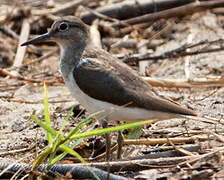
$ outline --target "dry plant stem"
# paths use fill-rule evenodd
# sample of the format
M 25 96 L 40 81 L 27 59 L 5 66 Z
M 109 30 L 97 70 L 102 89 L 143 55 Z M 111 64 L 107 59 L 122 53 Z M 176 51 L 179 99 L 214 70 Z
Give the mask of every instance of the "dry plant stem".
M 164 18 L 162 19 L 167 19 L 173 17 L 182 16 L 192 14 L 196 12 L 204 11 L 204 10 L 213 8 L 222 7 L 224 6 L 224 0 L 214 0 L 210 1 L 196 1 L 194 2 L 183 6 L 170 9 L 159 12 L 153 13 L 148 14 L 134 18 L 122 21 L 120 22 L 125 23 L 126 23 L 131 25 L 143 23 L 151 21 L 155 21 Z M 115 27 L 121 26 L 121 24 L 115 23 L 112 25 Z
M 203 86 L 204 87 L 223 87 L 224 85 L 224 77 L 218 77 L 213 79 L 203 78 L 196 78 L 190 81 L 189 81 L 185 79 L 165 79 L 159 78 L 143 77 L 143 79 L 149 83 L 151 85 L 157 87 L 177 88 L 186 88 L 199 87 Z
M 214 132 L 208 132 L 208 133 L 213 135 L 216 139 L 218 141 L 224 143 L 224 139 L 223 135 L 218 134 Z
M 170 144 L 171 144 L 176 151 L 181 153 L 182 154 L 187 156 L 191 156 L 194 155 L 194 154 L 187 150 L 180 147 L 178 147 L 173 143 L 169 137 L 167 137 L 167 139 L 169 143 Z
M 90 27 L 90 37 L 91 41 L 95 47 L 100 48 L 102 48 L 101 37 L 100 33 L 98 29 L 98 20 L 95 20 L 91 26 Z
M 0 156 L 13 155 L 14 153 L 14 155 L 18 153 L 24 152 L 32 150 L 35 146 L 31 146 L 31 147 L 20 149 L 13 150 L 5 152 L 0 153 Z
M 208 153 L 203 155 L 197 155 L 181 157 L 166 158 L 148 159 L 133 160 L 121 161 L 113 161 L 109 163 L 111 168 L 111 172 L 126 171 L 137 171 L 154 168 L 165 168 L 170 167 L 183 166 L 187 164 L 188 163 L 190 164 L 195 162 L 201 159 L 205 158 L 209 156 L 213 156 L 214 154 L 224 150 L 222 147 L 221 149 L 214 151 Z M 85 165 L 87 165 L 95 167 L 101 169 L 105 170 L 107 167 L 107 162 L 101 162 L 99 163 L 89 163 Z
M 91 9 L 87 8 L 85 8 L 85 9 L 97 17 L 98 17 L 104 20 L 113 22 L 122 24 L 122 22 L 120 20 L 113 18 L 101 13 Z M 124 24 L 126 23 L 123 24 L 124 26 L 133 27 L 128 24 Z
M 148 49 L 147 48 L 147 41 L 145 40 L 141 40 L 138 44 L 138 52 L 142 54 L 145 54 L 146 53 Z M 139 64 L 139 71 L 140 75 L 145 76 L 146 74 L 146 69 L 149 64 L 149 61 L 140 61 Z
M 105 159 L 106 155 L 106 152 L 103 153 L 93 158 L 88 159 L 88 161 L 97 161 L 103 159 Z M 110 149 L 111 153 L 112 153 L 116 151 L 118 147 L 117 143 L 115 146 L 111 147 L 111 151 Z
M 196 55 L 200 54 L 216 52 L 224 50 L 224 48 L 221 44 L 224 40 L 222 39 L 212 41 L 204 40 L 194 44 L 185 44 L 182 46 L 177 48 L 163 53 L 163 54 L 155 56 L 153 56 L 149 54 L 138 54 L 130 56 L 125 57 L 119 56 L 120 59 L 127 63 L 131 62 L 135 62 L 147 60 L 153 60 L 153 61 L 166 59 L 177 58 L 187 56 Z M 198 50 L 193 51 L 189 51 L 190 48 L 194 48 L 202 45 L 207 45 L 206 48 L 201 48 Z M 216 48 L 209 48 L 209 45 L 215 44 L 219 43 L 220 43 L 220 47 Z
M 201 86 L 208 87 L 220 87 L 224 86 L 224 79 L 223 77 L 214 79 L 200 78 L 195 79 L 191 81 L 188 81 L 184 79 L 165 79 L 159 78 L 143 77 L 143 79 L 149 83 L 151 85 L 157 87 L 177 88 L 189 88 Z M 2 69 L 0 69 L 0 75 L 4 75 L 18 80 L 27 82 L 32 83 L 42 83 L 44 82 L 49 85 L 58 85 L 63 83 L 57 80 L 53 80 L 49 81 L 45 80 L 39 80 L 16 75 L 6 70 Z
M 117 161 L 113 161 L 109 162 L 110 167 L 110 171 L 111 173 L 115 172 L 124 171 L 129 171 L 134 172 L 147 169 L 169 167 L 175 167 L 176 165 L 177 164 L 187 160 L 192 159 L 196 157 L 201 157 L 199 156 L 186 156 L 184 157 L 180 157 L 166 158 L 148 159 L 133 160 Z M 108 162 L 98 162 L 94 163 L 88 163 L 84 165 L 95 167 L 100 169 L 105 170 L 107 169 Z
M 24 63 L 21 67 L 27 66 L 35 63 L 40 62 L 46 59 L 54 54 L 59 50 L 57 49 L 53 49 L 53 50 L 40 57 L 33 60 L 27 63 Z M 18 69 L 18 67 L 11 67 L 10 70 Z
M 178 166 L 182 166 L 188 163 L 189 164 L 193 163 L 197 161 L 210 156 L 214 156 L 214 154 L 218 153 L 224 150 L 223 146 L 222 148 L 218 149 L 219 150 L 212 151 L 208 153 L 198 156 L 195 156 L 195 158 L 187 160 L 184 162 L 179 163 Z
M 150 149 L 150 152 L 156 152 L 165 151 L 174 150 L 174 147 L 170 145 L 164 145 L 162 146 L 158 146 L 157 148 L 153 148 L 153 149 L 154 150 Z M 194 147 L 200 148 L 200 146 L 195 144 L 184 144 L 182 145 L 175 145 L 176 148 L 183 148 L 189 150 L 187 151 L 192 151 L 192 149 L 196 148 Z
M 0 69 L 0 75 L 10 76 L 9 77 L 11 78 L 27 82 L 32 83 L 42 83 L 44 82 L 49 85 L 49 84 L 52 85 L 60 83 L 57 81 L 53 81 L 39 80 L 28 78 L 22 76 L 16 75 L 6 70 L 2 69 Z
M 213 135 L 208 138 L 208 136 L 206 135 L 204 136 L 198 136 L 190 137 L 174 138 L 168 138 L 170 139 L 164 138 L 158 138 L 152 139 L 154 138 L 146 139 L 125 139 L 123 142 L 123 144 L 128 145 L 151 145 L 166 144 L 170 144 L 170 142 L 175 143 L 194 143 L 196 141 L 204 141 L 210 139 L 214 139 Z
M 33 10 L 32 13 L 34 15 L 45 15 L 49 14 L 58 15 L 62 15 L 66 16 L 64 15 L 74 14 L 76 9 L 77 8 L 81 5 L 83 5 L 84 6 L 93 1 L 94 0 L 72 0 L 74 1 L 70 1 L 64 4 L 59 6 L 59 7 L 54 8 L 49 11 L 48 9 L 44 10 Z
M 120 21 L 114 18 L 112 18 L 103 14 L 96 11 L 92 9 L 85 7 L 86 10 L 98 17 L 104 20 L 111 21 L 111 22 L 115 22 L 119 23 Z
M 154 152 L 150 152 L 147 154 L 139 156 L 131 157 L 126 158 L 128 159 L 123 159 L 125 160 L 129 160 L 146 159 L 151 159 L 170 157 L 182 157 L 183 155 L 183 153 L 178 150 L 167 150 L 165 151 L 161 148 L 164 146 L 162 146 L 160 147 L 162 151 Z M 198 145 L 191 145 L 186 146 L 182 145 L 182 147 L 183 148 L 189 152 L 197 152 L 201 150 L 201 147 Z M 177 148 L 181 147 L 181 146 L 176 146 Z
M 119 38 L 103 38 L 102 41 L 104 45 L 109 46 L 110 46 L 118 42 L 119 42 L 119 45 L 117 47 L 133 48 L 136 48 L 138 43 L 136 40 L 128 38 L 125 39 L 125 42 L 123 39 Z
M 191 79 L 191 75 L 190 71 L 191 73 L 190 66 L 190 56 L 186 56 L 184 59 L 184 68 L 185 76 L 188 81 Z M 187 44 L 192 44 L 193 39 L 195 35 L 194 33 L 190 31 L 191 33 L 188 35 L 187 40 Z M 186 49 L 186 52 L 189 52 L 190 50 L 191 49 Z
M 27 41 L 29 36 L 30 30 L 30 25 L 28 21 L 28 19 L 24 19 L 22 24 L 21 33 L 19 39 L 19 41 L 16 54 L 14 62 L 13 67 L 17 67 L 17 68 L 22 66 L 22 63 L 25 55 L 26 49 L 26 47 L 24 46 L 20 46 L 21 43 L 22 45 L 22 43 Z
M 6 34 L 6 35 L 14 38 L 15 39 L 19 40 L 19 36 L 8 26 L 3 26 L 5 27 L 0 27 L 0 29 L 2 32 L 2 33 Z
M 85 13 L 81 15 L 82 20 L 88 24 L 89 24 L 93 21 L 98 17 L 99 17 L 96 13 L 105 15 L 111 18 L 122 19 L 126 19 L 142 15 L 144 14 L 171 8 L 187 4 L 194 1 L 194 0 L 183 1 L 175 0 L 165 0 L 167 1 L 161 0 L 157 1 L 139 0 L 130 0 L 128 1 L 123 1 L 116 3 L 111 4 L 107 4 L 104 6 L 96 9 L 94 14 L 90 12 Z
M 195 102 L 200 101 L 202 101 L 212 96 L 218 92 L 218 91 L 222 89 L 220 88 L 216 88 L 215 90 L 205 96 L 201 98 L 196 99 L 192 100 Z
M 53 50 L 38 58 L 33 60 L 34 61 L 29 62 L 24 64 L 24 66 L 33 64 L 39 62 L 40 62 L 55 54 L 58 50 L 59 49 L 53 49 Z
M 41 104 L 43 103 L 42 100 L 38 101 L 29 101 L 21 99 L 17 99 L 13 97 L 8 96 L 10 97 L 8 97 L 4 96 L 6 97 L 0 96 L 0 98 L 2 98 L 6 100 L 4 101 L 10 102 L 14 102 L 24 104 Z M 54 104 L 59 103 L 70 102 L 73 100 L 65 100 L 51 101 L 49 99 L 49 103 Z
M 133 30 L 134 29 L 138 29 L 136 30 L 143 31 L 145 29 L 146 29 L 151 26 L 152 26 L 154 22 L 148 22 L 150 23 L 145 23 L 134 25 L 130 25 L 123 28 L 119 29 L 119 34 L 117 35 L 122 36 L 126 34 L 130 34 Z

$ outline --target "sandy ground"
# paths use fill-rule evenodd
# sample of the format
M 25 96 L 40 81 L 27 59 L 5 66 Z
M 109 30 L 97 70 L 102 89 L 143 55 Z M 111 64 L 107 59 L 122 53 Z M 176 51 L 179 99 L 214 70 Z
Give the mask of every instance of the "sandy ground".
M 4 77 L 0 77 L 0 162 L 31 162 L 39 151 L 45 147 L 46 144 L 44 132 L 32 122 L 30 115 L 34 113 L 41 117 L 43 109 L 42 99 L 43 89 L 40 84 L 32 83 L 22 83 L 17 80 Z M 205 12 L 195 15 L 190 18 L 182 19 L 180 22 L 172 24 L 172 28 L 160 38 L 165 39 L 163 44 L 157 47 L 153 53 L 156 55 L 178 47 L 190 41 L 194 43 L 204 40 L 215 40 L 223 37 L 224 33 L 223 26 L 223 17 L 209 12 Z M 148 69 L 149 74 L 153 77 L 168 78 L 176 79 L 177 78 L 186 78 L 184 71 L 186 69 L 185 64 L 187 58 L 190 63 L 190 79 L 205 77 L 224 76 L 224 52 L 216 52 L 199 55 L 163 60 L 150 65 Z M 193 109 L 200 114 L 219 119 L 223 122 L 224 108 L 224 87 L 205 87 L 177 88 L 155 88 L 160 94 L 173 99 L 186 106 Z M 202 122 L 198 120 L 175 119 L 159 122 L 144 130 L 144 134 L 152 138 L 156 137 L 177 136 L 188 131 L 209 132 L 223 132 L 224 128 L 223 124 L 211 124 Z M 67 89 L 64 85 L 48 86 L 51 113 L 55 128 L 59 128 L 61 122 L 67 111 L 72 105 L 77 104 L 76 100 L 71 97 Z M 58 63 L 58 53 L 55 54 L 49 58 L 21 70 L 21 74 L 27 77 L 42 77 L 42 74 L 47 73 L 49 78 L 60 75 L 57 69 Z M 132 149 L 131 153 L 124 152 L 124 155 L 133 156 L 140 154 L 143 149 L 151 147 L 141 146 L 136 148 L 136 146 L 130 146 L 128 150 Z M 208 149 L 223 146 L 223 142 L 219 142 L 215 141 L 206 141 L 202 143 L 204 149 Z M 76 121 L 74 117 L 69 124 L 68 129 L 73 128 Z M 19 150 L 18 153 L 6 153 L 15 150 Z M 26 60 L 33 59 L 27 55 Z M 162 132 L 159 136 L 155 132 Z M 169 134 L 163 134 L 166 130 Z M 41 47 L 37 48 L 44 51 Z M 137 153 L 134 149 L 138 149 Z

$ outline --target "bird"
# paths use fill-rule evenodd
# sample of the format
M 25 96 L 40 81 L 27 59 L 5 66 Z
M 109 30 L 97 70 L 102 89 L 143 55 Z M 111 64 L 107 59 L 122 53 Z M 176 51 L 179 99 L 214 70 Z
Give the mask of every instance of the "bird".
M 151 85 L 146 82 L 139 76 L 137 72 L 108 52 L 102 49 L 94 47 L 90 39 L 89 28 L 82 20 L 74 16 L 68 16 L 64 17 L 61 17 L 54 22 L 48 32 L 25 42 L 22 46 L 33 44 L 47 40 L 56 42 L 60 48 L 60 70 L 66 86 L 68 87 L 72 95 L 89 113 L 102 112 L 97 115 L 97 119 L 99 120 L 103 127 L 107 127 L 108 122 L 114 122 L 118 121 L 129 122 L 134 122 L 151 119 L 170 119 L 185 116 L 197 116 L 197 114 L 192 110 L 182 106 L 175 102 L 158 94 Z M 109 136 L 106 136 L 107 145 L 107 159 L 109 155 L 110 141 Z

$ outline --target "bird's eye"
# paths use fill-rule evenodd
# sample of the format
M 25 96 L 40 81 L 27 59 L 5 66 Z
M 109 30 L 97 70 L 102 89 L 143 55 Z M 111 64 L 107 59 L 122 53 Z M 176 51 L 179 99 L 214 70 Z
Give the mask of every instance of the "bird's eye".
M 64 22 L 60 24 L 58 28 L 60 32 L 61 31 L 66 31 L 69 27 L 70 26 L 66 23 Z

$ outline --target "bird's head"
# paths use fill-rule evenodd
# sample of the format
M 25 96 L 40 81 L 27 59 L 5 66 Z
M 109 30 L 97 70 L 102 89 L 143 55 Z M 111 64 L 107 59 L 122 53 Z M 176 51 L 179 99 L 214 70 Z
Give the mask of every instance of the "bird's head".
M 70 16 L 68 16 L 55 21 L 48 32 L 30 40 L 22 44 L 22 46 L 38 43 L 46 40 L 55 42 L 62 46 L 64 46 L 68 44 L 79 44 L 85 42 L 88 37 L 88 28 L 80 19 Z

